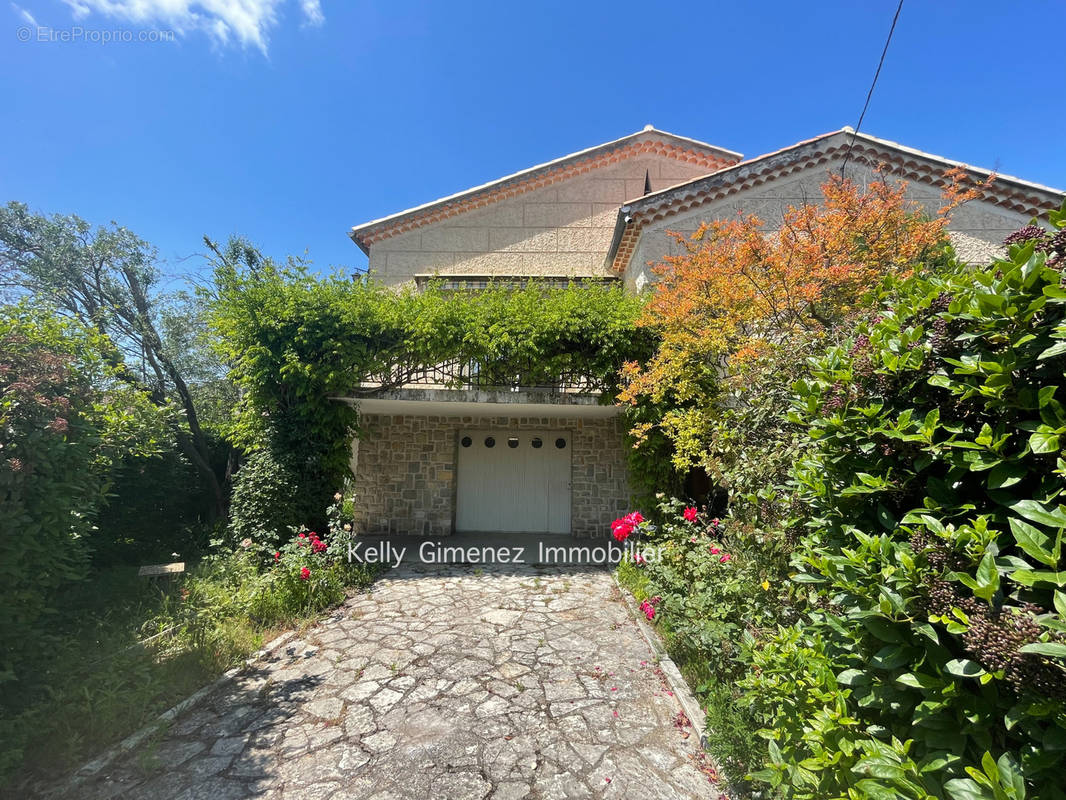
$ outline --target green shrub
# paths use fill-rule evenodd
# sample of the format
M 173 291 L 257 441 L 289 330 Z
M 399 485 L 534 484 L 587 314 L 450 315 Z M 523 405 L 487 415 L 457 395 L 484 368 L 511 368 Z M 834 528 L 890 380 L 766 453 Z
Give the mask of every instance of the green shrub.
M 158 453 L 163 435 L 162 414 L 143 393 L 108 380 L 114 370 L 108 358 L 113 349 L 106 338 L 60 318 L 22 306 L 0 308 L 0 577 L 0 640 L 5 644 L 0 659 L 0 708 L 16 706 L 22 690 L 11 682 L 34 674 L 33 658 L 48 651 L 48 638 L 62 590 L 87 575 L 97 516 L 113 477 L 114 466 L 124 451 L 135 457 Z
M 301 491 L 300 465 L 296 456 L 277 454 L 269 449 L 261 449 L 251 452 L 237 472 L 233 484 L 228 541 L 233 545 L 247 538 L 276 550 L 291 528 L 312 526 L 314 519 L 321 517 L 325 506 L 324 489 L 318 486 L 315 491 L 318 502 L 308 502 L 308 495 Z
M 202 477 L 180 450 L 173 448 L 152 457 L 124 456 L 116 463 L 111 487 L 100 513 L 92 562 L 97 569 L 117 564 L 144 564 L 176 560 L 172 554 L 185 561 L 195 560 L 206 551 L 213 527 L 209 522 L 214 512 L 213 497 L 203 491 Z
M 1017 238 L 1008 258 L 981 269 L 958 264 L 941 274 L 915 277 L 886 291 L 887 306 L 878 318 L 860 326 L 854 339 L 815 361 L 810 378 L 797 383 L 793 422 L 808 429 L 810 442 L 792 473 L 807 528 L 794 553 L 794 582 L 805 589 L 810 606 L 802 621 L 781 629 L 754 651 L 751 673 L 741 683 L 770 743 L 770 766 L 758 774 L 786 796 L 798 798 L 1062 798 L 1066 748 L 1066 583 L 1062 552 L 1066 463 L 1060 454 L 1066 432 L 1066 294 L 1061 271 L 1065 241 L 1032 229 Z

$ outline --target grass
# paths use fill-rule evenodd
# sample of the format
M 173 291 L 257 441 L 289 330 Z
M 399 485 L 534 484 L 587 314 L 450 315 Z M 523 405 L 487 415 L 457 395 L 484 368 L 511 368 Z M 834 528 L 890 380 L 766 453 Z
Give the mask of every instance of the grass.
M 216 562 L 196 567 L 188 576 L 157 586 L 137 577 L 132 566 L 101 571 L 71 592 L 39 662 L 23 672 L 24 680 L 1 687 L 0 707 L 0 795 L 28 796 L 35 786 L 60 778 L 153 719 L 251 654 L 283 630 L 308 623 L 320 615 L 320 608 L 290 609 L 252 567 Z M 355 568 L 344 573 L 344 583 L 351 588 L 365 588 L 377 573 Z

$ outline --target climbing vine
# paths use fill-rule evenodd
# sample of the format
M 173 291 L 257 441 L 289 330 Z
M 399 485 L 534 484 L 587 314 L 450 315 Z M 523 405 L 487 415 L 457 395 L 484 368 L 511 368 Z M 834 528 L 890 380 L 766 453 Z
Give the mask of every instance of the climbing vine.
M 233 520 L 245 533 L 255 508 L 272 507 L 271 533 L 287 525 L 314 524 L 348 474 L 351 438 L 357 434 L 357 408 L 337 398 L 357 397 L 402 385 L 414 375 L 448 362 L 467 365 L 465 380 L 474 375 L 500 386 L 541 385 L 566 375 L 582 391 L 601 393 L 606 402 L 615 396 L 620 367 L 628 360 L 647 358 L 653 347 L 653 332 L 636 327 L 642 303 L 618 286 L 584 281 L 557 288 L 532 283 L 516 288 L 499 284 L 480 291 L 446 289 L 441 285 L 393 290 L 364 276 L 354 278 L 338 272 L 321 276 L 297 259 L 281 263 L 266 259 L 244 242 L 236 241 L 218 249 L 211 323 L 241 397 L 228 435 L 237 445 L 255 454 L 247 479 L 258 475 L 270 488 L 243 486 L 240 473 L 235 486 Z

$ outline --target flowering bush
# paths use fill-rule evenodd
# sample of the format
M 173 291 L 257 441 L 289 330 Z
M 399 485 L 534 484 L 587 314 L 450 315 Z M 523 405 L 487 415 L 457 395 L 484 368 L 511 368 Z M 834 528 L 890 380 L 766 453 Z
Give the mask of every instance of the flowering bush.
M 652 598 L 643 600 L 640 605 L 640 609 L 649 621 L 654 619 L 657 604 L 661 602 L 661 597 L 656 596 Z
M 773 548 L 762 543 L 759 532 L 729 520 L 723 522 L 677 500 L 660 496 L 657 515 L 662 525 L 643 524 L 641 531 L 649 548 L 659 548 L 660 560 L 634 559 L 619 566 L 618 577 L 641 601 L 640 612 L 657 626 L 670 653 L 708 711 L 708 723 L 716 732 L 716 756 L 742 777 L 747 763 L 758 760 L 762 747 L 752 734 L 756 727 L 747 711 L 736 707 L 738 693 L 731 682 L 747 673 L 752 635 L 773 629 L 782 615 L 779 592 L 771 591 L 771 583 L 779 585 L 784 566 L 781 556 L 768 557 Z
M 736 670 L 729 663 L 745 630 L 750 626 L 771 624 L 777 619 L 763 583 L 775 576 L 757 557 L 737 558 L 737 549 L 748 549 L 741 539 L 728 534 L 721 521 L 715 518 L 701 525 L 698 510 L 675 499 L 660 498 L 659 514 L 665 520 L 661 526 L 642 525 L 649 548 L 658 548 L 660 558 L 637 564 L 622 564 L 619 576 L 634 588 L 639 597 L 663 612 L 659 617 L 674 649 L 701 651 L 710 671 L 719 674 Z
M 154 406 L 147 394 L 117 380 L 111 362 L 115 346 L 99 333 L 27 305 L 0 307 L 0 643 L 0 740 L 16 741 L 4 720 L 14 717 L 44 673 L 61 616 L 62 596 L 89 573 L 91 555 L 99 537 L 96 524 L 122 460 L 130 462 L 159 454 L 167 439 L 167 410 Z M 2 747 L 0 773 L 17 753 Z
M 277 592 L 287 596 L 289 606 L 300 611 L 315 610 L 340 602 L 344 597 L 343 569 L 346 565 L 342 557 L 337 559 L 330 551 L 330 546 L 314 531 L 301 531 L 275 551 L 273 565 L 267 568 L 274 572 Z
M 634 511 L 621 518 L 614 520 L 611 526 L 612 534 L 617 541 L 622 542 L 626 541 L 645 521 L 643 517 L 639 511 Z

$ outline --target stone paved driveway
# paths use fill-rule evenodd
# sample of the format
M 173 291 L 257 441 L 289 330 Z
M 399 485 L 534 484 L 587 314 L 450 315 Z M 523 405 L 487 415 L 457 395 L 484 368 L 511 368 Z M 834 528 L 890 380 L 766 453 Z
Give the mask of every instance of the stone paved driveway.
M 490 568 L 409 566 L 387 573 L 368 594 L 350 599 L 337 613 L 177 719 L 162 735 L 132 752 L 77 789 L 79 798 L 223 799 L 253 797 L 306 800 L 332 798 L 447 800 L 451 798 L 717 798 L 703 770 L 695 735 L 689 735 L 678 704 L 661 679 L 649 649 L 622 602 L 609 572 L 594 569 Z

